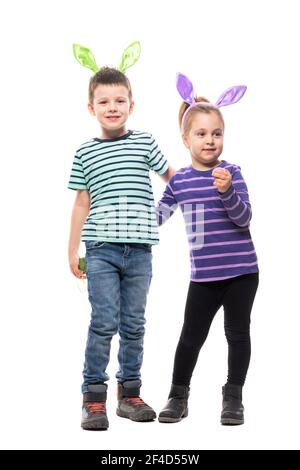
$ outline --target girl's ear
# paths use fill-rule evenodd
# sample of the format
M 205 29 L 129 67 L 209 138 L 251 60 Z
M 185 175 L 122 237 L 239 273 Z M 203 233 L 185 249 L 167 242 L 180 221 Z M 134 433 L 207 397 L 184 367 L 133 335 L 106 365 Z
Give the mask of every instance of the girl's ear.
M 176 77 L 176 86 L 179 93 L 183 100 L 191 105 L 194 101 L 194 94 L 193 85 L 191 81 L 184 75 L 180 73 L 178 73 Z
M 234 86 L 224 91 L 215 104 L 216 107 L 219 107 L 233 104 L 239 101 L 243 96 L 247 89 L 247 87 L 243 85 L 239 86 Z
M 93 53 L 87 48 L 78 44 L 73 44 L 72 49 L 73 47 L 73 53 L 76 59 L 80 64 L 81 65 L 88 68 L 94 72 L 94 73 L 98 72 L 99 68 L 96 63 Z
M 120 65 L 118 69 L 120 71 L 124 73 L 125 73 L 127 69 L 136 63 L 140 56 L 141 48 L 140 42 L 138 41 L 134 41 L 136 42 L 131 43 L 124 51 L 122 56 Z
M 182 139 L 185 146 L 185 147 L 189 149 L 190 147 L 190 145 L 188 137 L 186 135 L 182 134 Z

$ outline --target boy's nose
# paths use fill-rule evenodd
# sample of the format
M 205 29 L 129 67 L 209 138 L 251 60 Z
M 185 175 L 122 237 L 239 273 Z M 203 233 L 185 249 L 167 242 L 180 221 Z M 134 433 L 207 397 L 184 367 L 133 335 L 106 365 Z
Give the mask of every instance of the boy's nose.
M 109 102 L 109 110 L 112 111 L 117 109 L 116 103 L 112 101 L 113 102 Z

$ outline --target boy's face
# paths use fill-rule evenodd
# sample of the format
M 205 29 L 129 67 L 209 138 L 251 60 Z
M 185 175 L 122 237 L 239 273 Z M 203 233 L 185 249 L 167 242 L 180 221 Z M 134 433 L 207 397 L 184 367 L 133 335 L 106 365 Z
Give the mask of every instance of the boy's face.
M 223 133 L 224 131 L 222 122 L 217 114 L 213 112 L 208 114 L 199 112 L 193 116 L 192 124 L 188 133 L 182 138 L 185 145 L 190 151 L 194 166 L 201 170 L 214 165 L 218 162 L 218 159 L 222 152 L 223 148 Z
M 88 103 L 88 108 L 91 114 L 97 118 L 102 130 L 102 138 L 110 138 L 122 136 L 126 133 L 126 122 L 133 109 L 134 102 L 130 101 L 127 88 L 123 85 L 105 85 L 99 84 L 95 89 L 93 103 Z

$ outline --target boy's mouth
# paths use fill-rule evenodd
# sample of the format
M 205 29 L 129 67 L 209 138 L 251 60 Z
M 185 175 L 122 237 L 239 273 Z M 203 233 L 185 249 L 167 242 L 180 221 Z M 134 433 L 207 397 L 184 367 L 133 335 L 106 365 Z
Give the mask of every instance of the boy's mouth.
M 115 121 L 117 120 L 122 116 L 116 115 L 112 115 L 110 116 L 106 116 L 106 120 L 107 119 L 111 121 Z

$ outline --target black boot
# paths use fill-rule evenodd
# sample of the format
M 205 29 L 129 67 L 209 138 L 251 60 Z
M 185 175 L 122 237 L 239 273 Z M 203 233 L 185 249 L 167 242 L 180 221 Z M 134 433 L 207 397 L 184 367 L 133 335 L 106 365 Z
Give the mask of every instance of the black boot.
M 188 405 L 189 387 L 185 386 L 172 384 L 170 393 L 168 397 L 169 399 L 166 405 L 160 413 L 158 418 L 159 422 L 170 423 L 178 422 L 183 418 L 188 416 Z
M 109 425 L 106 410 L 107 386 L 106 384 L 92 384 L 88 386 L 88 391 L 83 394 L 83 399 L 82 416 L 81 427 L 86 430 L 106 430 Z
M 244 423 L 244 408 L 242 402 L 242 385 L 226 384 L 222 387 L 223 401 L 222 405 L 223 407 L 221 417 L 221 425 L 239 425 Z
M 122 383 L 118 383 L 118 402 L 117 415 L 121 417 L 130 419 L 130 420 L 139 422 L 152 421 L 156 418 L 156 414 L 154 410 L 146 403 L 140 398 L 140 394 L 141 380 L 129 380 Z

